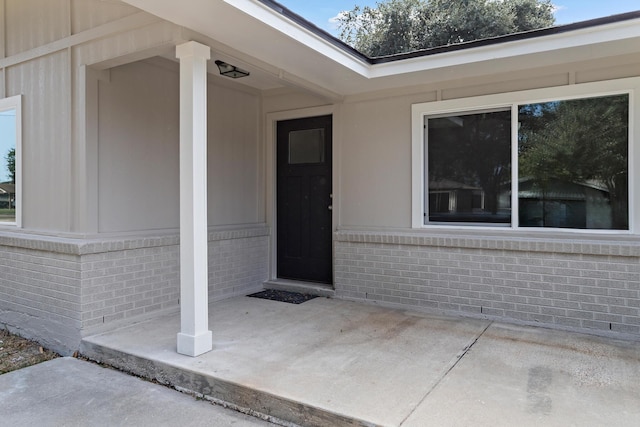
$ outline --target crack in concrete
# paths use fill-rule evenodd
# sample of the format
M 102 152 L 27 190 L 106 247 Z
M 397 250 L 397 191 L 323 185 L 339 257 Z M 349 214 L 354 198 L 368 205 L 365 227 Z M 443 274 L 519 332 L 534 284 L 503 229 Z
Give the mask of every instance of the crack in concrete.
M 425 401 L 429 396 L 456 366 L 478 341 L 493 324 L 495 322 L 490 322 L 478 335 L 473 338 L 471 342 L 464 347 L 456 356 L 454 359 L 455 360 L 426 393 L 423 397 L 413 409 L 407 415 L 401 422 L 399 425 L 402 426 L 416 411 Z

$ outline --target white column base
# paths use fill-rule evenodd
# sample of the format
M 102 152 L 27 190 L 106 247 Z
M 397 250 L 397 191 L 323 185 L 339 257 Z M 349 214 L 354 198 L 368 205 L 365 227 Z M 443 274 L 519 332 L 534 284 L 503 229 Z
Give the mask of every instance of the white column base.
M 177 352 L 184 355 L 195 357 L 208 352 L 212 350 L 212 331 L 206 331 L 197 335 L 189 335 L 182 333 L 177 333 Z

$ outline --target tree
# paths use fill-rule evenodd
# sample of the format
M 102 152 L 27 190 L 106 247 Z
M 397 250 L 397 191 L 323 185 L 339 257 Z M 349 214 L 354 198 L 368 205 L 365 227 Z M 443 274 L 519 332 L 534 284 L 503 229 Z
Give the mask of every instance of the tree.
M 15 184 L 15 148 L 11 148 L 7 153 L 5 157 L 5 159 L 7 163 L 7 169 L 9 172 L 9 177 L 10 183 Z
M 552 26 L 555 22 L 551 0 L 388 0 L 377 3 L 376 7 L 356 7 L 350 11 L 343 12 L 338 19 L 341 39 L 363 53 L 373 57 L 384 56 L 459 43 Z

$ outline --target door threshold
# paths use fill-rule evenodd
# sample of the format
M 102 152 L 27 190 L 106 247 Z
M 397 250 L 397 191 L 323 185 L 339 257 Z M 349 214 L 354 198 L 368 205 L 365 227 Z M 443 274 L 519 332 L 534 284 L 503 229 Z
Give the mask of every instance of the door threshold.
M 335 296 L 335 291 L 332 285 L 310 282 L 300 281 L 288 279 L 274 279 L 263 282 L 264 289 L 270 289 L 287 291 L 319 296 L 323 297 L 332 298 Z

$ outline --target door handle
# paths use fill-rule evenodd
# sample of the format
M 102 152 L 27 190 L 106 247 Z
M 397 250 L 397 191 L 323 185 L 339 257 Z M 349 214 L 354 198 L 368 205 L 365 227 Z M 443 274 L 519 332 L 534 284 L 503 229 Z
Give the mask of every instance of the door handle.
M 332 205 L 329 205 L 328 208 L 328 210 L 332 210 Z

